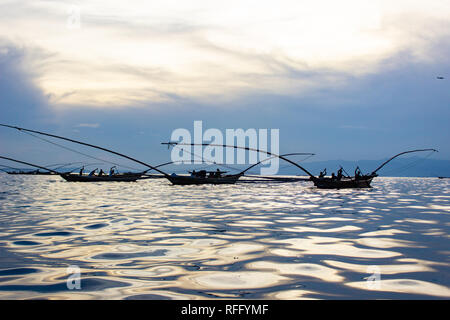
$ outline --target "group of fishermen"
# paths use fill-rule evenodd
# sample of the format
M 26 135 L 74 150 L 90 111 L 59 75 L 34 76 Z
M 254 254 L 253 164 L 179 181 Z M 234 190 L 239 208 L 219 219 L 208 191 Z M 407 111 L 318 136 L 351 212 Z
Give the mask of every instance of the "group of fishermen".
M 208 172 L 206 170 L 202 170 L 198 171 L 193 170 L 191 173 L 191 177 L 204 178 L 206 178 Z M 222 170 L 221 172 L 218 168 L 216 171 L 217 172 L 209 172 L 208 177 L 209 178 L 220 178 L 222 175 Z
M 343 177 L 343 169 L 341 166 L 340 168 L 337 172 L 337 174 L 336 176 L 334 172 L 332 172 L 331 177 L 332 180 L 341 180 Z M 355 180 L 357 180 L 363 176 L 363 175 L 358 165 L 355 170 L 355 177 L 354 175 Z M 327 173 L 326 168 L 324 170 L 320 172 L 319 176 L 319 180 L 321 178 L 325 178 L 325 177 Z
M 109 176 L 114 176 L 112 175 L 118 174 L 117 168 L 118 167 L 114 166 L 112 167 L 111 167 L 109 172 Z M 97 168 L 93 170 L 87 175 L 90 176 L 94 176 L 98 168 Z M 98 174 L 99 177 L 105 175 L 105 173 L 101 168 Z M 80 169 L 79 174 L 81 177 L 85 168 L 84 166 Z

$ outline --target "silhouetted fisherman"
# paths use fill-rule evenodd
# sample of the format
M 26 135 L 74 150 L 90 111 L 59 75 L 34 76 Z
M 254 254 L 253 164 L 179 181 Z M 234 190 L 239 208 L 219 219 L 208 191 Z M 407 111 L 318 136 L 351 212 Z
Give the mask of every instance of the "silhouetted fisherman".
M 104 172 L 101 168 L 98 175 L 99 177 L 102 176 L 103 176 Z
M 82 176 L 83 175 L 84 165 L 80 170 L 79 175 Z
M 334 172 L 331 174 L 331 179 L 334 180 L 336 179 L 336 176 Z
M 111 176 L 115 174 L 115 172 L 114 168 L 116 168 L 116 166 L 112 166 L 114 167 L 111 167 L 109 172 L 109 176 Z
M 343 169 L 342 167 L 338 170 L 337 175 L 337 179 L 340 180 L 342 179 L 343 175 L 342 171 L 343 173 Z
M 321 178 L 325 177 L 327 172 L 326 171 L 326 167 L 324 170 L 320 172 L 319 177 L 320 178 Z
M 97 167 L 96 169 L 92 170 L 89 174 L 88 176 L 93 176 L 98 169 Z
M 358 165 L 355 170 L 355 180 L 358 180 L 361 176 L 362 174 Z

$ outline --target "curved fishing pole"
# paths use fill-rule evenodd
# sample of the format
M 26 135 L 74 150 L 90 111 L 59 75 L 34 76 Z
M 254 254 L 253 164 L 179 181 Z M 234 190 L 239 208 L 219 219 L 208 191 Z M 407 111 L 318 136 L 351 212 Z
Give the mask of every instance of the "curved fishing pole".
M 279 155 L 263 150 L 253 148 L 237 146 L 220 144 L 198 143 L 188 143 L 168 142 L 164 143 L 164 142 L 160 144 L 162 144 L 170 146 L 178 145 L 195 146 L 195 145 L 200 146 L 208 146 L 227 147 L 237 149 L 241 149 L 251 151 L 262 152 L 270 156 L 278 157 L 279 158 L 289 163 L 290 163 L 299 168 L 309 176 L 313 179 L 318 179 L 307 170 L 293 161 L 290 160 L 281 155 Z
M 67 166 L 77 164 L 82 163 L 84 162 L 75 162 L 71 163 L 68 163 L 60 165 L 59 166 L 54 168 L 54 170 L 57 170 L 63 168 Z M 48 167 L 52 167 L 53 166 L 48 166 Z M 52 165 L 54 166 L 56 165 Z
M 18 131 L 23 131 L 35 133 L 67 141 L 94 148 L 114 154 L 123 157 L 127 159 L 138 163 L 156 171 L 162 174 L 166 177 L 170 176 L 166 173 L 146 163 L 118 152 L 98 146 L 91 144 L 86 143 L 72 139 L 43 132 L 32 130 L 14 126 L 2 124 L 0 124 L 0 126 L 20 130 Z
M 260 164 L 271 159 L 278 157 L 277 155 L 275 156 L 276 155 L 273 156 L 268 158 L 260 161 L 254 164 L 242 171 L 236 174 L 237 175 L 244 175 L 247 171 Z M 288 153 L 290 154 L 287 154 L 279 155 L 283 157 L 289 156 L 296 155 L 315 155 L 311 153 Z M 178 160 L 180 161 L 176 161 L 168 162 L 155 166 L 155 168 L 161 167 L 167 165 L 173 164 L 179 162 L 185 162 L 182 160 Z M 218 164 L 214 162 L 210 161 L 206 161 L 204 162 L 209 162 L 220 166 L 223 164 Z
M 438 152 L 438 150 L 434 149 L 416 149 L 418 150 L 413 150 L 402 152 L 392 157 L 383 163 L 376 169 L 370 174 L 372 175 L 376 175 L 376 172 L 380 170 L 382 168 L 388 163 L 397 157 L 401 155 L 409 153 L 418 152 L 429 151 Z
M 308 156 L 303 159 L 302 159 L 296 162 L 300 163 L 298 162 L 303 162 L 314 156 L 316 154 L 312 154 Z M 290 164 L 286 164 L 282 166 L 281 165 L 279 169 L 283 169 L 287 168 L 291 166 Z
M 241 175 L 246 174 L 244 173 L 256 166 L 264 162 L 277 157 L 285 157 L 295 155 L 316 155 L 312 153 L 290 153 L 288 154 L 284 154 L 277 156 L 279 155 L 274 155 L 266 159 L 260 161 L 252 165 L 246 169 L 242 171 L 239 173 L 237 174 Z
M 2 156 L 0 156 L 0 158 L 15 162 L 31 166 L 45 170 L 55 173 L 59 175 L 60 173 L 51 169 L 41 166 L 37 165 L 22 161 L 6 157 Z
M 274 156 L 268 158 L 260 161 L 252 165 L 246 169 L 236 174 L 242 175 L 249 170 L 265 161 L 278 157 L 278 155 L 274 155 Z M 295 155 L 306 155 L 313 156 L 316 154 L 312 153 L 291 153 L 287 154 L 284 154 L 280 156 L 283 157 Z M 168 162 L 155 166 L 156 168 L 171 164 L 173 164 L 179 162 L 185 162 L 182 160 L 178 160 L 180 161 L 176 161 Z M 218 164 L 215 162 L 202 159 L 202 162 L 215 164 L 219 166 L 225 166 L 222 164 Z M 199 158 L 203 158 L 202 157 L 195 154 L 186 150 L 184 151 L 186 151 L 192 155 Z M 168 144 L 168 146 L 172 145 L 174 148 L 176 145 L 169 143 L 161 143 L 164 144 Z M 229 169 L 236 170 L 235 168 L 228 167 Z
M 49 140 L 35 135 L 31 133 L 27 132 L 23 132 L 33 137 L 48 143 L 59 147 L 72 152 L 76 153 L 95 160 L 102 161 L 105 163 L 113 164 L 114 165 L 123 167 L 134 170 L 138 170 L 135 168 L 130 167 L 123 165 L 121 165 L 117 163 L 99 158 L 90 155 L 65 146 L 54 142 Z

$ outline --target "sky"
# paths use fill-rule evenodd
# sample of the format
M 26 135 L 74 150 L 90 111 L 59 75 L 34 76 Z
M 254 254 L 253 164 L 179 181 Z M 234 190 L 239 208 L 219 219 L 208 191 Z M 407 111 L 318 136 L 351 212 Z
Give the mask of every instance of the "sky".
M 385 0 L 302 1 L 298 0 L 260 1 L 171 1 L 75 1 L 0 0 L 0 122 L 54 133 L 112 148 L 155 164 L 168 160 L 171 154 L 159 142 L 169 140 L 173 130 L 180 128 L 193 129 L 194 120 L 202 120 L 205 128 L 280 129 L 280 152 L 314 152 L 317 160 L 343 159 L 348 160 L 382 159 L 404 150 L 429 147 L 438 149 L 435 159 L 450 159 L 450 129 L 450 1 Z M 0 154 L 42 164 L 75 159 L 70 152 L 3 127 L 0 131 Z M 79 149 L 94 154 L 98 151 Z

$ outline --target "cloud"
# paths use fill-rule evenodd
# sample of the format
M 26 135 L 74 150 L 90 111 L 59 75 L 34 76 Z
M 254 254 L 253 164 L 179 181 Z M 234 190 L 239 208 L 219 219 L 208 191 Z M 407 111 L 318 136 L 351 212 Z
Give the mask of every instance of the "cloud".
M 443 1 L 436 0 L 425 3 L 418 1 L 383 1 L 355 0 L 311 2 L 284 0 L 274 6 L 273 1 L 230 1 L 225 3 L 216 1 L 198 1 L 194 3 L 139 1 L 85 1 L 6 2 L 0 9 L 9 13 L 0 23 L 0 36 L 15 39 L 53 54 L 39 67 L 40 76 L 33 81 L 50 99 L 52 106 L 60 108 L 89 107 L 104 108 L 144 106 L 157 109 L 163 104 L 187 100 L 201 101 L 215 107 L 249 94 L 266 93 L 293 96 L 307 94 L 348 84 L 354 79 L 383 71 L 388 66 L 383 62 L 401 52 L 409 52 L 409 60 L 419 63 L 431 61 L 435 56 L 429 49 L 430 45 L 448 35 L 450 7 Z M 74 5 L 80 8 L 82 28 L 73 30 L 65 27 L 71 13 L 67 10 Z M 7 26 L 14 22 L 14 30 Z
M 48 108 L 48 98 L 36 85 L 37 70 L 41 67 L 33 62 L 36 61 L 42 61 L 49 57 L 45 53 L 37 49 L 22 47 L 18 47 L 6 41 L 0 39 L 0 109 L 2 112 L 2 121 L 12 121 L 28 119 L 30 120 L 40 116 L 42 109 Z
M 203 120 L 206 128 L 280 128 L 282 152 L 316 152 L 319 159 L 381 158 L 411 147 L 437 147 L 440 157 L 450 158 L 448 122 L 450 118 L 448 81 L 450 77 L 449 8 L 448 1 L 380 1 L 381 16 L 370 24 L 355 28 L 360 21 L 354 15 L 355 10 L 368 18 L 364 8 L 346 11 L 351 1 L 341 8 L 327 6 L 324 1 L 310 7 L 303 1 L 274 3 L 246 2 L 247 9 L 237 6 L 235 2 L 149 2 L 57 1 L 34 2 L 11 1 L 0 4 L 0 12 L 9 12 L 0 22 L 0 106 L 2 121 L 44 130 L 110 147 L 153 163 L 162 163 L 169 157 L 165 149 L 158 149 L 159 143 L 168 139 L 174 128 L 191 128 L 194 120 Z M 45 163 L 50 155 L 41 151 L 48 147 L 23 145 L 2 131 L 1 148 L 23 154 L 22 159 L 37 158 L 36 163 Z M 81 7 L 81 30 L 66 29 L 67 10 L 73 3 Z M 446 80 L 436 80 L 437 75 L 445 76 Z

